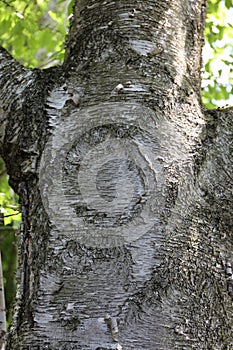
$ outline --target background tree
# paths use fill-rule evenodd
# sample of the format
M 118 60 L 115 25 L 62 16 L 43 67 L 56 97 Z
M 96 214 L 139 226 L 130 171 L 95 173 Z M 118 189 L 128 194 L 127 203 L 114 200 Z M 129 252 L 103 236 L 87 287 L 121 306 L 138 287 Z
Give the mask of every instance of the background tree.
M 79 104 L 80 95 L 80 91 L 78 91 L 78 94 L 76 90 L 74 93 L 74 88 L 72 85 L 74 84 L 71 84 L 71 88 L 67 85 L 68 92 L 69 94 L 73 94 L 72 96 L 70 95 L 70 102 L 75 105 Z M 118 84 L 115 91 L 113 91 L 113 99 L 118 99 L 118 92 L 124 92 L 124 98 L 127 94 L 127 89 L 130 90 L 131 86 L 123 86 L 122 84 Z M 67 316 L 65 310 L 63 310 L 60 312 L 64 311 L 64 318 L 68 318 L 67 319 L 65 322 L 63 319 L 63 323 L 65 323 L 64 327 L 67 328 L 67 323 L 69 323 L 69 321 L 74 328 L 75 328 L 75 326 L 74 324 L 78 322 L 77 320 L 75 321 L 75 317 L 74 317 L 70 315 Z M 58 94 L 60 98 L 61 96 L 59 90 L 57 91 L 56 89 L 55 97 L 53 94 L 49 102 L 50 104 L 55 102 L 53 100 L 55 98 L 56 100 L 56 94 Z M 228 267 L 228 274 L 229 272 L 229 266 L 227 265 L 231 264 L 230 260 L 225 261 L 224 258 L 221 263 L 225 266 L 226 264 Z M 98 322 L 100 323 L 99 326 L 102 327 L 104 322 L 108 323 L 105 319 L 105 322 L 103 319 L 103 317 L 100 317 Z M 130 18 L 134 18 L 136 12 L 133 11 L 131 15 L 130 13 Z M 211 129 L 210 127 L 211 123 L 213 126 L 213 119 L 211 118 L 210 117 L 211 121 L 209 124 L 209 130 Z M 149 52 L 148 57 L 150 57 L 152 60 L 153 56 L 152 53 Z M 97 333 L 98 331 L 98 327 L 94 324 L 93 328 L 97 329 Z M 228 282 L 228 293 L 229 291 L 231 286 Z M 221 342 L 223 342 L 222 338 L 220 339 L 219 340 L 220 344 L 224 344 Z M 68 249 L 70 254 L 72 255 L 72 249 Z M 177 329 L 176 327 L 176 330 L 179 334 L 179 324 Z M 134 176 L 138 175 L 136 169 L 135 172 Z M 138 192 L 140 192 L 140 185 L 137 189 Z M 146 104 L 148 103 L 143 100 L 144 105 L 148 105 Z M 106 132 L 106 131 L 104 128 L 101 133 Z M 157 55 L 161 53 L 162 52 L 158 52 L 158 48 L 157 50 Z M 121 346 L 120 343 L 117 345 L 117 342 L 115 346 Z M 117 164 L 115 164 L 115 171 L 117 168 Z M 145 109 L 140 112 L 145 113 Z M 162 268 L 161 266 L 161 271 L 165 271 Z M 122 96 L 119 96 L 120 100 L 121 100 Z M 173 185 L 174 186 L 173 181 L 170 181 Z M 212 135 L 208 141 L 210 141 L 210 140 L 213 135 Z M 227 344 L 228 340 L 226 340 L 225 343 Z M 69 106 L 71 110 L 72 110 L 71 106 Z M 71 89 L 72 91 L 72 92 L 68 90 Z M 71 307 L 72 309 L 72 305 L 68 307 Z M 155 343 L 151 345 L 154 346 Z M 166 257 L 168 256 L 165 253 Z M 53 108 L 54 108 L 53 104 L 52 107 Z M 157 277 L 157 281 L 158 283 L 158 279 Z M 130 85 L 129 81 L 128 84 Z M 125 98 L 122 99 L 125 100 Z M 58 103 L 57 100 L 56 103 Z M 95 132 L 97 131 L 95 130 L 94 130 Z M 68 163 L 67 167 L 69 165 Z M 131 176 L 133 176 L 132 173 Z M 183 332 L 182 330 L 181 334 Z M 211 341 L 214 342 L 214 340 Z M 146 342 L 143 343 L 146 344 Z M 134 10 L 136 11 L 135 8 Z M 154 54 L 156 53 L 155 51 Z M 51 78 L 50 76 L 50 78 L 49 81 Z M 216 122 L 216 124 L 215 127 L 217 124 Z M 114 131 L 113 134 L 114 136 Z M 230 345 L 230 340 L 229 343 Z M 129 90 L 128 92 L 130 92 Z M 205 149 L 204 147 L 203 149 Z M 71 254 L 70 252 L 71 250 Z M 146 346 L 145 344 L 144 346 Z M 153 346 L 152 348 L 154 348 Z M 110 22 L 111 24 L 111 21 Z M 161 50 L 161 47 L 160 48 Z M 151 57 L 150 56 L 151 54 Z M 85 60 L 84 61 L 85 63 Z M 82 92 L 81 93 L 82 95 Z M 63 97 L 64 99 L 64 96 Z M 127 97 L 126 98 L 127 100 Z M 51 101 L 52 100 L 52 103 Z M 52 121 L 52 118 L 51 119 Z M 122 133 L 122 130 L 121 131 Z M 71 156 L 72 158 L 72 155 Z M 158 164 L 157 165 L 158 167 Z M 173 169 L 172 170 L 173 172 Z M 177 174 L 176 175 L 177 177 Z M 132 182 L 132 179 L 131 180 Z M 142 192 L 142 189 L 141 190 Z M 174 220 L 174 217 L 173 218 Z M 158 227 L 157 228 L 158 230 Z M 138 252 L 138 249 L 137 250 Z M 90 252 L 89 253 L 90 255 Z M 109 255 L 109 252 L 108 253 Z M 122 257 L 122 254 L 121 255 Z M 170 272 L 170 269 L 169 270 Z M 68 313 L 69 315 L 69 312 Z

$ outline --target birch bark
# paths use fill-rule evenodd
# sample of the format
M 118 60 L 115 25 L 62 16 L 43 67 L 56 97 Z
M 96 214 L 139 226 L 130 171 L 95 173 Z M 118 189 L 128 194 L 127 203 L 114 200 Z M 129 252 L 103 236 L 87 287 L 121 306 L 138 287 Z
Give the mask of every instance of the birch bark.
M 201 53 L 206 2 L 202 0 L 152 1 L 120 0 L 116 1 L 80 0 L 75 3 L 74 14 L 67 43 L 66 57 L 63 66 L 42 71 L 25 69 L 16 62 L 2 49 L 0 54 L 1 116 L 1 151 L 7 166 L 13 188 L 21 196 L 23 216 L 19 258 L 20 274 L 15 315 L 9 334 L 7 349 L 15 350 L 38 349 L 124 350 L 143 349 L 231 349 L 233 336 L 232 323 L 232 196 L 231 192 L 232 144 L 232 109 L 207 111 L 201 105 L 200 90 Z

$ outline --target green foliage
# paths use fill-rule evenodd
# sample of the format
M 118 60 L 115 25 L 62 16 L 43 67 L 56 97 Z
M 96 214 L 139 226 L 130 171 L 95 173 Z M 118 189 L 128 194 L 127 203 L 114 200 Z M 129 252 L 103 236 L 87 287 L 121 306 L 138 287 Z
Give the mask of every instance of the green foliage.
M 3 160 L 1 158 L 0 160 L 0 214 L 2 214 L 4 218 L 4 225 L 11 225 L 13 229 L 18 229 L 19 225 L 21 221 L 21 217 L 20 210 L 18 202 L 18 197 L 14 192 L 9 186 L 8 182 L 8 178 Z
M 10 187 L 8 183 L 8 176 L 7 176 L 4 162 L 0 158 L 0 248 L 2 255 L 3 268 L 4 284 L 6 292 L 6 299 L 7 317 L 9 322 L 11 315 L 10 311 L 10 307 L 14 299 L 15 287 L 14 276 L 16 268 L 16 239 L 15 232 L 19 227 L 21 220 L 21 216 L 19 207 L 18 202 L 18 197 Z
M 203 80 L 202 87 L 203 85 L 203 103 L 209 108 L 213 108 L 217 106 L 221 106 L 227 103 L 233 103 L 233 25 L 233 0 L 209 0 L 208 3 L 206 24 L 205 33 L 206 43 L 203 52 L 204 65 Z
M 0 12 L 0 31 L 1 45 L 7 49 L 12 54 L 14 58 L 20 61 L 27 67 L 37 67 L 44 68 L 51 65 L 59 64 L 63 60 L 64 54 L 64 40 L 68 26 L 68 17 L 73 1 L 62 0 L 58 1 L 40 0 L 6 0 L 1 1 Z

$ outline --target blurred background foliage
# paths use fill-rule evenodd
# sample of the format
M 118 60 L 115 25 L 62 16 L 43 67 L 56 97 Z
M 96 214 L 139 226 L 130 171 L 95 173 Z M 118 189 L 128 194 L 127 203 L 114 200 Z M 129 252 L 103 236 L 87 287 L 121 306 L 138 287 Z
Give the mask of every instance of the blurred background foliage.
M 203 51 L 203 64 L 202 85 L 203 89 L 202 94 L 203 102 L 207 108 L 216 108 L 216 106 L 222 107 L 227 104 L 233 105 L 233 0 L 208 0 L 207 14 L 205 32 L 205 45 Z
M 64 46 L 65 37 L 68 31 L 70 16 L 71 18 L 74 0 L 0 0 L 0 44 L 11 53 L 13 57 L 28 67 L 43 69 L 55 65 L 62 63 L 65 51 Z M 208 0 L 208 7 L 205 34 L 206 42 L 203 51 L 203 79 L 202 83 L 203 101 L 207 108 L 214 108 L 228 104 L 233 104 L 233 0 Z M 14 276 L 17 262 L 17 235 L 21 221 L 20 210 L 17 196 L 9 186 L 7 173 L 4 162 L 0 158 L 0 248 L 2 255 L 8 322 L 11 318 L 10 307 L 14 299 L 15 287 Z
M 18 201 L 18 197 L 10 187 L 8 183 L 8 178 L 6 169 L 3 161 L 0 157 L 0 249 L 2 257 L 2 261 L 4 281 L 6 302 L 7 313 L 8 323 L 11 317 L 10 306 L 14 300 L 15 286 L 15 273 L 17 261 L 17 232 L 18 232 L 21 220 L 20 207 Z
M 69 24 L 69 17 L 72 13 L 73 1 L 69 0 L 0 0 L 0 44 L 10 52 L 14 58 L 18 60 L 27 67 L 45 68 L 49 66 L 58 64 L 62 62 L 64 55 L 64 42 Z

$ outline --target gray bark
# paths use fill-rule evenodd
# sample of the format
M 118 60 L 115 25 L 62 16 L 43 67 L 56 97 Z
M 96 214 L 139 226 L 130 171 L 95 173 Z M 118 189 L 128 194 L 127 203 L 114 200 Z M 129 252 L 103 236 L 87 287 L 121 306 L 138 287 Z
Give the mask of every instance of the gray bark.
M 147 349 L 232 349 L 232 214 L 231 172 L 232 164 L 232 109 L 207 111 L 201 105 L 200 90 L 201 52 L 206 2 L 201 0 L 155 1 L 113 1 L 81 0 L 76 2 L 63 66 L 42 71 L 25 69 L 16 62 L 2 48 L 0 53 L 1 117 L 1 152 L 7 165 L 11 184 L 21 198 L 23 217 L 19 258 L 19 282 L 14 319 L 9 332 L 7 349 L 52 349 L 124 350 Z
M 4 346 L 6 334 L 6 313 L 5 300 L 4 289 L 3 274 L 2 267 L 2 263 L 1 252 L 0 255 L 0 349 L 3 350 L 4 350 Z

